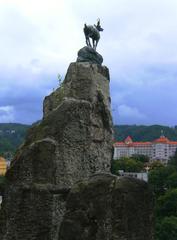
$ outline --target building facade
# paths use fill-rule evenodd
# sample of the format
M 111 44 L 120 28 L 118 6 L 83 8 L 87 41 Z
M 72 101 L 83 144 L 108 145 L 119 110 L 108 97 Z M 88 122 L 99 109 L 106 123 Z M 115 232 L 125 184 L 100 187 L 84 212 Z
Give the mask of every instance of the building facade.
M 159 160 L 163 163 L 166 164 L 170 158 L 170 157 L 174 155 L 177 149 L 177 141 L 171 141 L 166 137 L 163 135 L 161 135 L 160 138 L 153 140 L 155 141 L 149 142 L 133 142 L 132 138 L 129 136 L 122 142 L 115 142 L 114 145 L 114 159 L 118 159 L 122 157 L 130 157 L 135 154 L 148 156 L 151 161 L 155 160 Z
M 119 172 L 118 170 L 119 176 L 131 177 L 135 178 L 148 182 L 148 172 L 124 172 L 123 170 L 119 170 Z

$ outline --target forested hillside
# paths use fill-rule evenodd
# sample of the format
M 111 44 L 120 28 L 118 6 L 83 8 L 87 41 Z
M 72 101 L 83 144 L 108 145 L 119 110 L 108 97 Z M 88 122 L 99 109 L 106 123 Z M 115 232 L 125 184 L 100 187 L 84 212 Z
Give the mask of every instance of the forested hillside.
M 14 153 L 19 145 L 23 142 L 27 131 L 30 126 L 28 125 L 13 123 L 0 123 L 0 155 L 6 157 Z
M 161 131 L 163 130 L 164 135 L 170 139 L 171 140 L 177 140 L 177 126 L 172 128 L 172 127 L 163 126 L 159 125 L 144 126 L 142 125 L 118 125 L 114 126 L 114 136 L 115 140 L 120 141 L 124 140 L 126 137 L 130 135 L 133 139 L 133 141 L 151 141 L 157 138 L 161 135 Z M 0 123 L 0 155 L 2 155 L 6 157 L 10 153 L 14 153 L 19 145 L 23 142 L 27 131 L 30 127 L 30 125 L 19 124 L 13 123 Z
M 160 137 L 162 129 L 164 134 L 164 135 L 170 139 L 171 140 L 177 140 L 177 126 L 173 127 L 172 127 L 157 125 L 146 126 L 142 125 L 115 125 L 114 128 L 114 136 L 115 140 L 121 141 L 125 139 L 127 136 L 131 136 L 134 142 L 135 141 L 151 141 L 155 139 Z

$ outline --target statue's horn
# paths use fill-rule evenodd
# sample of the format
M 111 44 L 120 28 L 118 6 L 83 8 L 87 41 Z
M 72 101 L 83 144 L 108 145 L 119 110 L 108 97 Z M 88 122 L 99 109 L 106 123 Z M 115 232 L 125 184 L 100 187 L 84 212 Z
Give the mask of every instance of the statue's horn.
M 97 19 L 98 24 L 100 24 L 100 18 Z

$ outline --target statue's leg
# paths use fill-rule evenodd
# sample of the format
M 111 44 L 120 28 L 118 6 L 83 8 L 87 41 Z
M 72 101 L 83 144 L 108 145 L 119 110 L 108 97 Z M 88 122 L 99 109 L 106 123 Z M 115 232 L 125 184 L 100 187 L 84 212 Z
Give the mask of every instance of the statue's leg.
M 88 47 L 88 37 L 86 37 L 86 44 Z
M 88 46 L 92 47 L 90 42 L 90 38 L 88 38 L 88 41 L 89 45 Z
M 86 42 L 87 46 L 91 47 L 89 46 L 91 46 L 89 37 L 86 37 Z
M 95 50 L 96 50 L 98 42 L 97 39 L 95 45 Z
M 95 48 L 95 43 L 94 39 L 92 39 L 93 47 L 94 50 Z

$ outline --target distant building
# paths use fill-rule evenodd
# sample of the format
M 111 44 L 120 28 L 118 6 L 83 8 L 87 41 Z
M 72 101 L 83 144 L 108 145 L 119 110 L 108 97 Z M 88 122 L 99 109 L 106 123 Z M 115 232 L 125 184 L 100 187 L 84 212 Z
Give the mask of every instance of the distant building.
M 0 175 L 5 175 L 5 174 L 7 170 L 7 164 L 6 160 L 2 157 L 0 157 Z
M 148 182 L 148 172 L 125 172 L 122 170 L 120 170 L 118 171 L 120 176 L 124 176 L 136 178 L 144 181 Z
M 122 157 L 130 157 L 135 154 L 141 155 L 145 155 L 149 157 L 151 161 L 155 160 L 159 160 L 163 163 L 166 164 L 170 158 L 170 157 L 174 155 L 177 148 L 177 141 L 171 141 L 166 137 L 162 134 L 159 138 L 151 142 L 133 142 L 132 138 L 129 136 L 122 142 L 115 142 L 114 145 L 114 159 L 118 159 Z

